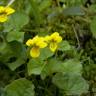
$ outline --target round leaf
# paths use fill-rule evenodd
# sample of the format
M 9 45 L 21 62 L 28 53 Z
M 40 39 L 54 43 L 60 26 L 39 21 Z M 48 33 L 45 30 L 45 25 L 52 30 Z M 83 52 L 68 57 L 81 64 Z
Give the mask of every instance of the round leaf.
M 22 78 L 14 81 L 10 84 L 5 87 L 6 96 L 34 96 L 34 86 L 31 82 L 24 78 Z
M 89 87 L 88 84 L 80 75 L 74 74 L 70 73 L 72 74 L 65 74 L 57 73 L 53 78 L 53 82 L 56 86 L 64 91 L 64 94 L 65 92 L 68 96 L 71 95 L 76 95 L 77 96 L 83 93 L 86 93 L 87 92 Z

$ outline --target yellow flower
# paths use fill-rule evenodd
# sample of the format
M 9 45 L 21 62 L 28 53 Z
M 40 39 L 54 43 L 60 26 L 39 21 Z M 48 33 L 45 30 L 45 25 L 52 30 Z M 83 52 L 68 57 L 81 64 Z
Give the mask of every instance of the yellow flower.
M 29 39 L 26 43 L 27 46 L 29 46 L 33 45 L 33 40 L 31 39 Z
M 35 58 L 39 57 L 40 53 L 39 47 L 38 47 L 34 46 L 36 47 L 32 47 L 30 51 L 30 56 L 34 58 Z
M 58 32 L 55 32 L 50 36 L 51 40 L 52 41 L 58 43 L 60 43 L 62 41 L 62 37 L 60 36 Z
M 45 37 L 45 41 L 48 42 L 51 40 L 50 36 L 48 35 L 46 36 Z
M 49 43 L 49 47 L 52 52 L 55 52 L 58 46 L 58 42 L 59 44 L 62 40 L 62 37 L 60 36 L 58 32 L 55 32 L 50 36 L 45 37 L 46 41 L 50 42 Z
M 35 58 L 39 56 L 40 54 L 40 48 L 45 48 L 47 45 L 47 43 L 46 43 L 44 38 L 42 37 L 35 36 L 33 39 L 29 39 L 26 43 L 27 46 L 32 46 L 32 47 L 30 51 L 30 55 Z
M 15 10 L 10 7 L 8 7 L 0 6 L 0 22 L 4 22 L 7 21 L 8 17 L 8 15 L 9 15 L 15 12 Z

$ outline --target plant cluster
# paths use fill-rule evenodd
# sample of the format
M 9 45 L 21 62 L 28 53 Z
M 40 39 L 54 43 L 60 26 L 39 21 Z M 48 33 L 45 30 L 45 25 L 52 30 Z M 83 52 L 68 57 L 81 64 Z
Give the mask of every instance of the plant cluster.
M 48 46 L 48 42 L 49 43 L 50 49 L 52 52 L 55 52 L 57 48 L 57 44 L 61 42 L 62 41 L 62 37 L 60 37 L 58 32 L 53 33 L 51 36 L 41 37 L 36 36 L 32 39 L 29 39 L 26 43 L 26 45 L 32 47 L 30 51 L 30 55 L 35 58 L 36 56 L 37 58 L 40 54 L 40 48 L 44 48 Z
M 0 96 L 95 96 L 96 94 L 96 1 L 94 0 L 0 0 Z

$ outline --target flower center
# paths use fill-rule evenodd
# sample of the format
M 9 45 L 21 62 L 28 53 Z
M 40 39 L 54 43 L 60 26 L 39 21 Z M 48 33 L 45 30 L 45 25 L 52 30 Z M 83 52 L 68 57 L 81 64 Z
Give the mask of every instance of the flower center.
M 0 12 L 0 15 L 6 15 L 8 13 L 4 12 Z
M 36 50 L 37 49 L 40 47 L 35 45 L 33 46 Z
M 56 40 L 52 39 L 51 42 L 56 43 Z

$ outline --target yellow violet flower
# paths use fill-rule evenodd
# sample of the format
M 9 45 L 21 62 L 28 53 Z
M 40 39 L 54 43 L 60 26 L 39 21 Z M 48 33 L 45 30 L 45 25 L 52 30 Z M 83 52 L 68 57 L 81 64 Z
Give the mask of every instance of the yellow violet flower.
M 9 15 L 15 12 L 15 10 L 8 6 L 9 7 L 0 6 L 0 22 L 4 22 L 7 21 L 8 17 L 8 15 Z
M 58 46 L 58 42 L 59 44 L 62 40 L 62 37 L 60 36 L 58 32 L 54 32 L 51 36 L 47 36 L 45 37 L 45 41 L 49 42 L 49 47 L 52 52 L 55 52 Z
M 29 39 L 26 43 L 27 46 L 29 46 L 33 45 L 33 40 L 31 39 Z
M 35 36 L 33 39 L 29 39 L 26 43 L 27 46 L 31 46 L 32 47 L 30 51 L 30 55 L 34 58 L 38 57 L 40 54 L 40 48 L 45 48 L 47 45 L 47 43 L 46 43 L 44 38 L 42 37 Z
M 45 36 L 45 41 L 48 43 L 51 39 L 49 35 Z

